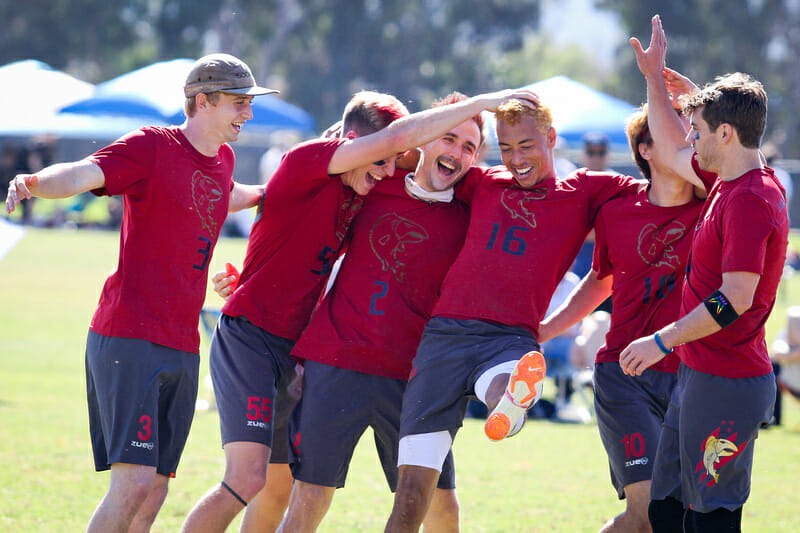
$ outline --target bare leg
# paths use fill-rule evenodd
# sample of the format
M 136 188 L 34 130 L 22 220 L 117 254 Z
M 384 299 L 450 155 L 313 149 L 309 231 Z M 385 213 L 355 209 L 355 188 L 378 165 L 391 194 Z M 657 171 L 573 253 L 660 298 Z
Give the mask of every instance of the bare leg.
M 626 510 L 607 522 L 600 531 L 603 533 L 618 532 L 633 533 L 650 533 L 652 531 L 648 517 L 649 494 L 651 482 L 649 480 L 633 483 L 625 486 L 624 489 L 626 497 Z
M 239 497 L 248 502 L 264 487 L 266 480 L 266 470 L 271 448 L 259 443 L 249 442 L 232 442 L 224 445 L 226 460 L 225 482 Z M 233 494 L 221 484 L 217 484 L 206 493 L 190 512 L 181 528 L 183 533 L 216 532 L 222 533 L 245 505 Z
M 385 533 L 412 533 L 418 531 L 429 508 L 438 478 L 440 474 L 438 470 L 425 467 L 410 465 L 400 465 L 399 470 L 399 479 L 392 511 L 385 529 Z
M 328 510 L 333 499 L 336 488 L 308 483 L 296 480 L 293 488 L 287 514 L 278 532 L 282 533 L 315 532 Z
M 441 489 L 437 488 L 434 491 L 430 506 L 423 521 L 423 531 L 427 533 L 457 533 L 460 531 L 459 524 L 459 503 L 454 489 Z
M 146 533 L 150 531 L 157 515 L 161 508 L 167 496 L 169 479 L 168 477 L 160 474 L 156 474 L 151 491 L 137 512 L 128 530 L 128 533 Z
M 96 509 L 87 527 L 87 533 L 123 533 L 127 532 L 137 513 L 148 497 L 153 488 L 156 475 L 156 467 L 119 463 L 113 463 L 111 467 L 111 477 L 110 486 L 108 491 Z
M 289 464 L 279 464 L 271 463 L 268 468 L 266 485 L 249 503 L 246 509 L 240 530 L 243 533 L 275 533 L 283 518 L 289 503 L 293 480 Z

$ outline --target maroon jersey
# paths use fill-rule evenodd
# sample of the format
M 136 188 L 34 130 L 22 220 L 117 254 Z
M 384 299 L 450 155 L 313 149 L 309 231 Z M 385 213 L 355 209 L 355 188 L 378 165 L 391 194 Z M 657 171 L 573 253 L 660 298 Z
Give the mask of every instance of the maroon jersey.
M 694 309 L 722 285 L 722 274 L 726 272 L 746 272 L 759 274 L 760 278 L 751 307 L 731 325 L 713 334 L 677 347 L 676 351 L 683 362 L 694 370 L 730 378 L 762 376 L 772 371 L 765 340 L 765 323 L 773 307 L 787 252 L 789 224 L 784 190 L 770 168 L 752 170 L 731 181 L 717 180 L 696 225 L 689 270 L 683 290 L 682 315 Z
M 532 189 L 519 188 L 510 173 L 503 167 L 494 167 L 468 176 L 458 193 L 471 207 L 471 217 L 464 246 L 445 279 L 440 299 L 433 312 L 434 316 L 461 319 L 477 319 L 513 326 L 523 327 L 538 335 L 538 326 L 546 311 L 555 288 L 570 266 L 593 224 L 598 209 L 603 203 L 616 196 L 636 190 L 640 183 L 633 178 L 611 173 L 592 172 L 582 169 L 563 179 L 545 179 Z
M 593 268 L 601 279 L 613 274 L 611 323 L 605 342 L 596 355 L 595 363 L 618 362 L 620 352 L 633 340 L 650 334 L 678 319 L 681 303 L 681 293 L 695 225 L 703 203 L 694 198 L 688 203 L 680 206 L 662 207 L 654 205 L 648 201 L 648 187 L 643 186 L 637 194 L 613 199 L 602 206 L 595 222 L 596 240 L 594 248 Z M 679 365 L 679 358 L 673 352 L 650 368 L 675 373 Z
M 221 310 L 229 316 L 243 316 L 259 327 L 275 335 L 292 340 L 297 340 L 322 292 L 350 223 L 363 202 L 363 198 L 344 185 L 338 175 L 330 176 L 327 171 L 330 160 L 344 139 L 326 138 L 303 142 L 288 151 L 268 183 L 252 229 L 238 287 Z
M 320 304 L 292 353 L 296 357 L 373 375 L 403 380 L 407 379 L 425 323 L 429 320 L 444 276 L 462 245 L 468 218 L 468 210 L 462 202 L 428 202 L 410 197 L 404 188 L 404 179 L 397 177 L 379 182 L 367 198 L 352 227 L 352 239 L 333 287 Z
M 89 157 L 105 174 L 105 187 L 92 192 L 98 195 L 124 195 L 118 266 L 106 281 L 90 329 L 105 336 L 142 339 L 174 349 L 195 353 L 199 352 L 199 316 L 206 293 L 209 261 L 228 210 L 235 156 L 230 146 L 223 144 L 215 157 L 205 156 L 195 149 L 179 128 L 147 127 L 127 135 Z

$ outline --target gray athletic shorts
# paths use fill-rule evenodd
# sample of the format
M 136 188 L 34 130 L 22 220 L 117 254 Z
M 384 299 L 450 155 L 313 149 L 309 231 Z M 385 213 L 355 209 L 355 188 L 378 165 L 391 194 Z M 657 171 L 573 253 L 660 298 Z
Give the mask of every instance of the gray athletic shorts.
M 681 364 L 676 385 L 666 416 L 658 447 L 651 488 L 651 500 L 661 500 L 670 497 L 682 502 L 685 508 L 704 513 L 721 508 L 735 510 L 742 506 L 749 497 L 754 446 L 759 427 L 766 424 L 772 415 L 776 389 L 774 373 L 752 378 L 727 378 L 699 372 Z
M 278 395 L 278 390 L 284 390 L 295 376 L 295 362 L 289 355 L 294 343 L 284 338 L 273 335 L 256 326 L 243 317 L 232 317 L 222 314 L 215 329 L 211 342 L 209 366 L 220 419 L 221 432 L 223 445 L 233 441 L 257 442 L 272 448 L 273 440 L 273 429 L 278 427 L 278 418 L 288 419 L 288 414 L 284 410 L 290 409 L 285 396 Z M 277 459 L 287 457 L 285 432 L 275 443 L 282 448 L 273 452 Z M 284 411 L 283 417 L 277 416 Z
M 541 349 L 532 333 L 523 328 L 490 323 L 479 320 L 469 320 L 434 317 L 426 325 L 413 365 L 411 376 L 404 395 L 400 429 L 401 438 L 408 435 L 431 433 L 448 430 L 453 438 L 462 424 L 468 399 L 474 396 L 474 383 L 485 371 L 501 363 L 518 360 L 528 351 Z
M 388 484 L 393 493 L 396 489 L 398 477 L 398 454 L 400 415 L 405 381 L 352 371 L 312 361 L 306 361 L 303 379 L 304 395 L 290 421 L 290 432 L 293 438 L 292 472 L 295 479 L 318 485 L 340 488 L 344 486 L 350 461 L 356 445 L 367 427 L 372 427 L 377 452 Z M 455 479 L 453 457 L 451 450 L 447 455 L 437 486 L 441 489 L 455 489 Z
M 193 419 L 198 388 L 199 354 L 180 351 L 139 339 L 108 337 L 89 330 L 86 351 L 86 381 L 90 431 L 96 471 L 108 470 L 113 463 L 154 466 L 159 474 L 174 477 Z
M 608 456 L 611 479 L 620 499 L 625 499 L 624 487 L 633 483 L 652 479 L 653 463 L 655 458 L 662 425 L 676 381 L 676 374 L 649 369 L 640 376 L 634 377 L 625 375 L 618 362 L 604 362 L 596 364 L 593 375 L 594 403 L 600 436 Z

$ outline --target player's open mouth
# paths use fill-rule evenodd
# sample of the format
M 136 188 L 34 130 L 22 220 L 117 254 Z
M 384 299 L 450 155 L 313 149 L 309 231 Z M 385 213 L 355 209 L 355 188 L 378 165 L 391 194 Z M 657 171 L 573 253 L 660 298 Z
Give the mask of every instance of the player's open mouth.
M 371 187 L 374 186 L 377 182 L 382 180 L 382 178 L 370 172 L 367 172 L 366 176 L 366 180 L 367 184 Z
M 242 122 L 234 122 L 232 124 L 234 128 L 237 132 L 241 131 L 243 124 Z
M 532 172 L 534 167 L 530 166 L 528 167 L 520 168 L 516 168 L 512 169 L 513 171 L 519 178 L 524 179 L 528 177 Z
M 460 169 L 460 165 L 449 160 L 441 157 L 437 159 L 437 165 L 439 172 L 447 176 L 449 176 L 455 173 Z

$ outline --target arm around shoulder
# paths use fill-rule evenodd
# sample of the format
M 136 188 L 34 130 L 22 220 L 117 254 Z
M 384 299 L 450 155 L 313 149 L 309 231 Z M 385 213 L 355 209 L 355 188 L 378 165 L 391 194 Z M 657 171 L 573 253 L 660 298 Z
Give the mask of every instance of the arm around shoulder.
M 262 185 L 250 185 L 234 182 L 234 186 L 231 193 L 228 212 L 234 212 L 250 208 L 257 206 L 264 194 L 266 188 Z

